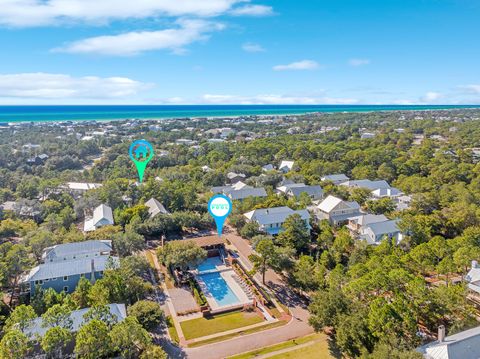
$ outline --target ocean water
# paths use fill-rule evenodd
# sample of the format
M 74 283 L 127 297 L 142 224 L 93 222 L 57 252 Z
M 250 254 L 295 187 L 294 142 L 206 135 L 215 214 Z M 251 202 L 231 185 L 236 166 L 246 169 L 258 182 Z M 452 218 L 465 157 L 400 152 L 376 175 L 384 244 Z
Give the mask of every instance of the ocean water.
M 0 122 L 23 122 L 62 121 L 99 120 L 146 119 L 209 117 L 243 116 L 252 115 L 304 114 L 315 112 L 331 113 L 336 112 L 360 112 L 406 110 L 429 110 L 475 108 L 480 108 L 480 105 L 413 105 L 409 106 L 401 105 L 123 105 L 95 106 L 91 105 L 81 106 L 0 106 Z

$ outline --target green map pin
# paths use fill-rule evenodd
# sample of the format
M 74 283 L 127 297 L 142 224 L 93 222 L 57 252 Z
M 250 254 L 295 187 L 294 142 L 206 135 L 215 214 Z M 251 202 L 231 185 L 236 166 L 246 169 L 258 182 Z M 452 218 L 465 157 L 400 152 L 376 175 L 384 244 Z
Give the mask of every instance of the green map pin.
M 131 145 L 129 150 L 129 154 L 131 159 L 134 163 L 137 169 L 140 184 L 143 181 L 144 173 L 147 165 L 154 155 L 153 147 L 148 141 L 144 140 L 135 140 Z

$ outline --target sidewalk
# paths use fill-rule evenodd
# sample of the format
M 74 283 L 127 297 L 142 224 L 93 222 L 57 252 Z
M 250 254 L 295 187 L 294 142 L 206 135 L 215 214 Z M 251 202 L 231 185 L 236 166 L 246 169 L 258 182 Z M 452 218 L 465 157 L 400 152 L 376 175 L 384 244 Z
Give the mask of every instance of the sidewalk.
M 186 340 L 182 329 L 179 323 L 178 317 L 175 309 L 171 300 L 170 293 L 169 295 L 168 289 L 164 282 L 161 282 L 161 286 L 165 294 L 166 302 L 169 312 L 176 330 L 179 337 L 179 345 L 186 345 Z M 158 260 L 156 255 L 154 251 L 150 250 L 152 255 L 154 264 L 158 274 L 162 277 L 162 274 Z

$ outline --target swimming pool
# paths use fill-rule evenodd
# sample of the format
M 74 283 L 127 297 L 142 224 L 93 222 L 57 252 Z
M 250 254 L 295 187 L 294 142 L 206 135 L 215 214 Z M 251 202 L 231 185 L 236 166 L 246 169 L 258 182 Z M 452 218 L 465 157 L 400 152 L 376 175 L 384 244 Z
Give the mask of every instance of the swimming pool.
M 201 272 L 209 271 L 217 269 L 216 267 L 222 265 L 223 265 L 223 263 L 219 257 L 210 257 L 212 258 L 208 258 L 201 263 L 197 268 L 198 271 Z
M 215 272 L 211 273 L 207 273 L 198 275 L 204 283 L 208 291 L 220 307 L 227 306 L 238 304 L 242 302 L 239 299 L 235 294 L 221 275 L 220 272 Z

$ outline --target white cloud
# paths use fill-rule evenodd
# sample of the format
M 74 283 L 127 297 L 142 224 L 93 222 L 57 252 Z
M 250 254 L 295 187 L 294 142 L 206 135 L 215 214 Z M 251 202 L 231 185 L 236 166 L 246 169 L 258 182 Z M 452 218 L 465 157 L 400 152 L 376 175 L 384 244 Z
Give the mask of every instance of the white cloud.
M 319 68 L 320 66 L 316 61 L 310 60 L 301 60 L 303 61 L 294 62 L 289 64 L 283 65 L 277 65 L 273 67 L 273 70 L 278 71 L 299 70 L 314 70 Z
M 64 74 L 40 73 L 21 73 L 19 74 L 0 74 L 0 97 L 5 98 L 48 99 L 108 99 L 123 98 L 135 95 L 140 91 L 151 87 L 151 85 L 123 77 L 112 77 L 104 78 L 92 76 L 80 77 L 74 77 Z
M 435 102 L 444 97 L 443 94 L 436 92 L 430 91 L 432 92 L 427 92 L 424 96 L 420 98 L 420 102 L 427 103 L 427 104 Z
M 268 94 L 262 94 L 250 96 L 236 95 L 212 94 L 204 94 L 204 95 L 194 99 L 178 98 L 170 98 L 160 101 L 164 103 L 191 104 L 240 104 L 244 105 L 257 104 L 303 104 L 307 105 L 320 104 L 351 104 L 358 103 L 358 99 L 346 98 L 336 98 L 320 96 L 306 96 L 290 95 Z
M 178 27 L 156 31 L 129 32 L 117 35 L 100 36 L 88 38 L 74 42 L 54 51 L 74 53 L 110 55 L 130 56 L 151 50 L 159 50 L 166 49 L 178 54 L 185 52 L 185 47 L 191 43 L 208 39 L 209 33 L 223 29 L 225 26 L 219 23 L 202 20 L 184 20 L 177 20 Z
M 230 13 L 235 16 L 266 16 L 273 15 L 273 8 L 269 6 L 261 5 L 253 5 L 249 4 L 244 6 L 233 9 Z
M 364 59 L 354 58 L 355 59 L 350 59 L 348 62 L 349 65 L 354 67 L 358 67 L 368 65 L 372 62 L 368 59 Z
M 249 43 L 245 43 L 242 45 L 242 49 L 247 52 L 253 52 L 251 53 L 260 52 L 265 52 L 265 50 L 260 44 L 248 42 Z
M 44 26 L 55 24 L 72 23 L 83 23 L 98 24 L 107 23 L 114 20 L 141 19 L 163 16 L 172 16 L 176 17 L 185 16 L 210 17 L 217 16 L 224 14 L 233 9 L 234 5 L 244 2 L 243 0 L 126 0 L 1 0 L 0 25 L 19 27 Z M 247 5 L 251 10 L 243 10 L 244 15 L 252 15 L 256 12 L 260 14 L 263 7 L 259 5 Z M 240 16 L 243 8 L 234 9 Z

